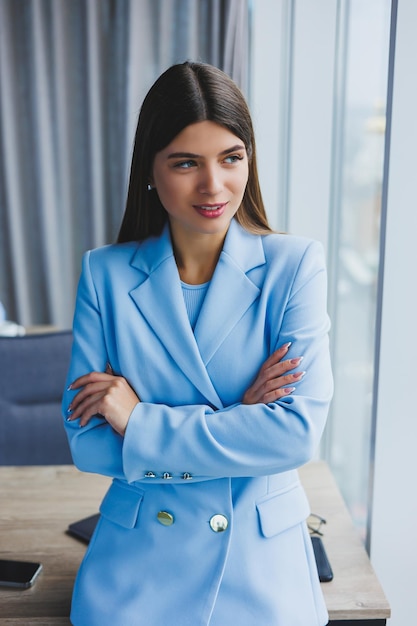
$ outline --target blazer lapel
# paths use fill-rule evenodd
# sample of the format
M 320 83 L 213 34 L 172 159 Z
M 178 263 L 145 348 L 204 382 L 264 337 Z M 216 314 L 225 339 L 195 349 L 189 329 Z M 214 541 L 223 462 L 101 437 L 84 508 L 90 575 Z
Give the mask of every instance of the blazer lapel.
M 132 265 L 143 271 L 143 281 L 129 293 L 132 298 L 153 331 L 168 351 L 179 368 L 212 405 L 218 408 L 222 407 L 222 403 L 209 377 L 201 357 L 188 317 L 182 292 L 177 268 L 173 254 L 168 227 L 166 227 L 160 238 L 147 240 L 142 244 L 132 260 Z
M 236 221 L 232 220 L 222 251 L 195 328 L 195 336 L 203 362 L 207 365 L 220 346 L 247 310 L 258 297 L 260 292 L 259 287 L 246 275 L 249 271 L 265 263 L 265 257 L 261 237 L 251 235 L 240 226 Z

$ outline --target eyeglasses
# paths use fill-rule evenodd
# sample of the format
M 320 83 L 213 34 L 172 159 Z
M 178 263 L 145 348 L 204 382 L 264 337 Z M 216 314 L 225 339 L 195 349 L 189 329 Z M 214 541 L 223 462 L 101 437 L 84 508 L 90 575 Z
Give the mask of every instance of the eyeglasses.
M 310 534 L 312 535 L 316 534 L 323 537 L 323 532 L 321 532 L 322 526 L 327 523 L 325 519 L 318 515 L 313 513 L 311 513 L 307 519 L 307 524 Z

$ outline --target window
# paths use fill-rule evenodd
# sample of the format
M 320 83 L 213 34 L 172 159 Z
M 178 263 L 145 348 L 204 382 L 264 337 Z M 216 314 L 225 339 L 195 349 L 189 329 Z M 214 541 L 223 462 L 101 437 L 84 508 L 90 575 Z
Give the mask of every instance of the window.
M 376 313 L 379 260 L 380 219 L 385 133 L 385 106 L 387 87 L 389 50 L 390 0 L 350 0 L 339 16 L 337 43 L 338 73 L 334 118 L 332 187 L 330 205 L 329 264 L 333 359 L 335 391 L 326 439 L 326 455 L 356 524 L 365 538 L 369 498 L 368 489 L 371 445 Z
M 315 4 L 307 0 L 265 0 L 261 3 L 252 2 L 251 104 L 257 136 L 258 159 L 262 188 L 269 218 L 275 228 L 321 240 L 327 250 L 329 275 L 329 310 L 332 320 L 331 336 L 335 382 L 335 394 L 321 452 L 330 465 L 356 524 L 365 538 L 368 511 L 373 393 L 375 333 L 379 263 L 380 214 L 385 134 L 385 108 L 389 58 L 390 0 L 321 0 Z

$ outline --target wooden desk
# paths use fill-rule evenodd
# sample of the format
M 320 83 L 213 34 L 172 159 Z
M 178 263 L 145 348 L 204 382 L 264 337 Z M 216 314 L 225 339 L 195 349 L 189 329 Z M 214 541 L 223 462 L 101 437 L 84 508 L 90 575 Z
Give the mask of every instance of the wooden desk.
M 74 579 L 85 550 L 85 545 L 64 533 L 69 523 L 96 512 L 100 502 L 111 480 L 101 476 L 84 474 L 78 471 L 72 466 L 38 466 L 34 467 L 0 467 L 0 553 L 2 558 L 39 561 L 43 564 L 43 570 L 32 588 L 25 590 L 0 588 L 0 626 L 69 626 L 70 601 Z
M 0 467 L 0 558 L 8 558 L 40 561 L 43 565 L 43 571 L 32 588 L 26 590 L 0 589 L 0 626 L 70 626 L 68 617 L 74 578 L 86 546 L 64 533 L 69 523 L 95 513 L 110 481 L 104 477 L 80 473 L 72 466 L 48 466 L 44 467 Z M 334 571 L 334 581 L 322 584 L 332 624 L 340 623 L 346 626 L 353 620 L 354 626 L 384 624 L 390 613 L 388 604 L 374 574 L 362 545 L 356 535 L 333 479 L 325 464 L 320 462 L 311 464 L 301 470 L 300 474 L 307 491 L 313 511 L 327 519 L 323 541 Z
M 382 626 L 390 616 L 390 607 L 373 570 L 366 552 L 349 515 L 331 472 L 324 462 L 315 462 L 300 469 L 300 477 L 309 499 L 312 512 L 324 517 L 327 523 L 322 529 L 324 535 L 322 540 L 334 573 L 333 581 L 321 584 L 330 617 L 330 625 L 351 626 Z
M 64 329 L 60 329 L 53 325 L 40 324 L 42 325 L 37 325 L 25 327 L 25 331 L 26 335 L 41 334 L 51 333 L 54 332 L 58 332 L 61 330 L 66 330 Z

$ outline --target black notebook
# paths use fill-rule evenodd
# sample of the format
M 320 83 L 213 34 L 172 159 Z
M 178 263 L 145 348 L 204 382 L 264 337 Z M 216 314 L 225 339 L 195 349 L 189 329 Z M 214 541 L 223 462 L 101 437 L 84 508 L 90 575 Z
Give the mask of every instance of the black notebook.
M 67 530 L 68 534 L 69 534 L 81 540 L 88 544 L 94 531 L 100 516 L 98 512 L 96 514 L 80 520 L 69 525 Z

